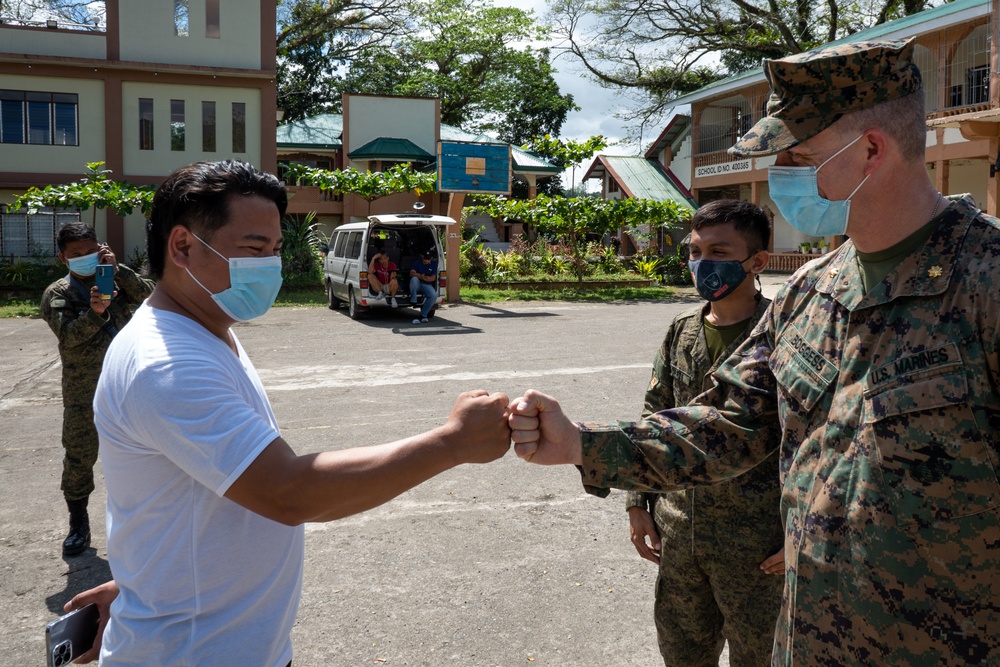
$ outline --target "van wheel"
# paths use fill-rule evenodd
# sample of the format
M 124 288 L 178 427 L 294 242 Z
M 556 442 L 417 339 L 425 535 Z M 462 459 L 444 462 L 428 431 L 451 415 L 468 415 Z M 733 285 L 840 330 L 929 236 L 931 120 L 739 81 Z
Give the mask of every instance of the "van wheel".
M 327 282 L 327 286 L 328 308 L 332 310 L 338 310 L 342 302 L 339 298 L 335 296 L 331 282 Z
M 362 311 L 362 307 L 358 304 L 353 287 L 349 288 L 348 310 L 350 318 L 356 320 L 361 319 Z

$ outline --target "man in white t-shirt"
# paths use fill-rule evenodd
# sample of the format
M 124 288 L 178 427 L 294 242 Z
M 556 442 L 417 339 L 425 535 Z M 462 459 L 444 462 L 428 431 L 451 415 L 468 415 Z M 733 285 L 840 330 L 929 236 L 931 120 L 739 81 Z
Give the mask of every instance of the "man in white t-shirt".
M 462 393 L 444 425 L 420 435 L 384 445 L 299 456 L 283 441 L 262 384 L 230 325 L 265 314 L 281 287 L 281 221 L 287 202 L 283 185 L 244 162 L 200 162 L 175 171 L 157 190 L 146 236 L 152 273 L 159 279 L 155 290 L 109 348 L 93 405 L 107 490 L 108 557 L 114 580 L 71 599 L 67 611 L 96 601 L 101 609 L 101 632 L 84 662 L 100 656 L 101 665 L 206 665 L 239 664 L 285 667 L 292 659 L 290 636 L 301 591 L 304 522 L 333 520 L 375 507 L 442 471 L 463 463 L 484 463 L 503 456 L 510 444 L 505 417 L 508 397 L 483 391 Z

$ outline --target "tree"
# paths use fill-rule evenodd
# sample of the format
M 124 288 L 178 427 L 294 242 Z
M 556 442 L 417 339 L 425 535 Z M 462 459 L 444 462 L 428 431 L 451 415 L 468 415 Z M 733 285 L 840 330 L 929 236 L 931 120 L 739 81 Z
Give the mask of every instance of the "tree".
M 762 58 L 776 58 L 804 51 L 879 24 L 941 4 L 942 0 L 877 0 L 860 3 L 837 0 L 819 2 L 780 0 L 552 0 L 549 11 L 554 33 L 564 40 L 563 48 L 577 58 L 596 81 L 631 96 L 636 105 L 630 117 L 647 123 L 656 120 L 673 99 L 721 78 L 757 67 Z
M 564 169 L 580 164 L 609 145 L 602 135 L 593 136 L 584 141 L 563 141 L 548 134 L 534 136 L 522 148 Z M 537 184 L 537 193 L 542 194 L 564 196 L 565 194 L 560 174 L 551 177 L 540 180 Z M 512 192 L 512 197 L 525 200 L 528 196 L 526 184 L 522 188 L 515 182 Z M 572 183 L 574 188 L 578 184 Z
M 412 29 L 408 0 L 286 0 L 278 5 L 276 42 L 277 64 L 277 105 L 284 110 L 286 120 L 296 120 L 318 113 L 340 110 L 340 96 L 335 92 L 349 65 L 362 51 Z
M 352 168 L 341 170 L 327 170 L 308 167 L 300 164 L 290 164 L 285 173 L 285 178 L 289 183 L 319 187 L 322 190 L 337 195 L 351 194 L 359 196 L 369 202 L 392 194 L 414 192 L 419 196 L 423 192 L 436 192 L 436 174 L 415 171 L 409 163 L 396 165 L 384 172 L 362 172 Z
M 106 26 L 106 7 L 104 2 L 92 2 L 73 0 L 6 0 L 1 3 L 3 17 L 7 20 L 31 22 L 43 22 L 47 20 L 56 20 L 61 24 L 59 28 L 72 28 L 86 30 L 104 30 Z
M 528 223 L 565 241 L 572 253 L 578 281 L 582 283 L 586 262 L 584 255 L 586 234 L 602 235 L 614 232 L 621 228 L 634 228 L 643 227 L 672 229 L 690 216 L 690 210 L 673 201 L 659 201 L 631 198 L 606 200 L 590 197 L 565 197 L 540 195 L 533 200 L 509 200 L 496 196 L 484 197 L 478 205 L 466 208 L 472 212 L 483 212 L 495 217 Z
M 483 0 L 430 0 L 412 3 L 408 17 L 398 19 L 407 27 L 360 45 L 351 54 L 349 66 L 324 64 L 324 49 L 314 44 L 300 50 L 279 74 L 279 79 L 301 76 L 302 97 L 312 99 L 312 109 L 339 110 L 342 92 L 431 97 L 441 99 L 441 122 L 476 132 L 490 132 L 505 142 L 520 143 L 537 134 L 558 133 L 569 111 L 577 108 L 571 96 L 560 94 L 548 50 L 515 45 L 545 38 L 545 30 L 537 24 L 531 12 L 508 7 L 492 7 Z M 292 82 L 281 81 L 282 91 L 292 90 Z M 325 89 L 316 88 L 316 79 L 323 78 Z M 297 106 L 293 118 L 301 114 Z
M 96 209 L 109 209 L 120 215 L 130 215 L 136 208 L 147 214 L 152 210 L 152 202 L 156 187 L 151 185 L 136 185 L 120 180 L 110 180 L 109 175 L 113 172 L 102 168 L 105 162 L 87 163 L 86 175 L 79 181 L 67 184 L 49 185 L 43 188 L 31 187 L 10 206 L 15 210 L 23 208 L 27 209 L 29 215 L 44 207 L 65 208 L 77 208 L 83 211 L 93 208 L 96 221 Z

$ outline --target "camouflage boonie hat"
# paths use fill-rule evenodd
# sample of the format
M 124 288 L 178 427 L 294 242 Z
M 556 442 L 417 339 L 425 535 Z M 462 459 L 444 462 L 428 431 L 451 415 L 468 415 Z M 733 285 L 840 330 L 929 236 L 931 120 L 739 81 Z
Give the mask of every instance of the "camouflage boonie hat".
M 921 89 L 921 76 L 918 68 L 912 61 L 914 42 L 912 38 L 908 40 L 859 42 L 816 49 L 777 60 L 764 60 L 764 71 L 772 90 L 766 109 L 767 115 L 755 124 L 728 152 L 738 156 L 766 156 L 789 149 L 826 129 L 843 115 L 910 94 Z

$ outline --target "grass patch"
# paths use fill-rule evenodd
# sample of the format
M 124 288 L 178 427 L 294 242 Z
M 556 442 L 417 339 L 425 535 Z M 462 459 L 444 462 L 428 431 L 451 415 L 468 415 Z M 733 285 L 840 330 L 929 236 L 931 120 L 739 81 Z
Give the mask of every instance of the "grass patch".
M 582 290 L 572 288 L 535 290 L 525 289 L 511 290 L 495 289 L 479 286 L 461 286 L 461 300 L 473 303 L 490 303 L 512 301 L 557 301 L 602 302 L 643 299 L 654 300 L 670 298 L 677 292 L 671 287 L 625 287 L 603 288 L 588 287 Z M 327 303 L 326 293 L 321 290 L 296 290 L 281 291 L 275 303 L 275 307 L 325 307 Z M 0 318 L 40 317 L 38 301 L 19 298 L 0 298 Z
M 674 296 L 676 292 L 673 288 L 657 286 L 645 287 L 610 287 L 606 288 L 588 287 L 583 289 L 573 288 L 534 290 L 527 289 L 505 290 L 476 286 L 462 286 L 461 291 L 461 299 L 472 303 L 489 303 L 509 301 L 568 301 L 599 302 L 644 299 L 662 299 Z
M 279 294 L 273 306 L 277 307 L 327 306 L 327 297 L 325 291 L 320 288 L 316 289 L 304 289 L 282 290 Z
M 0 318 L 36 317 L 40 317 L 39 304 L 37 300 L 31 300 L 20 298 L 10 298 L 4 297 L 0 299 Z

